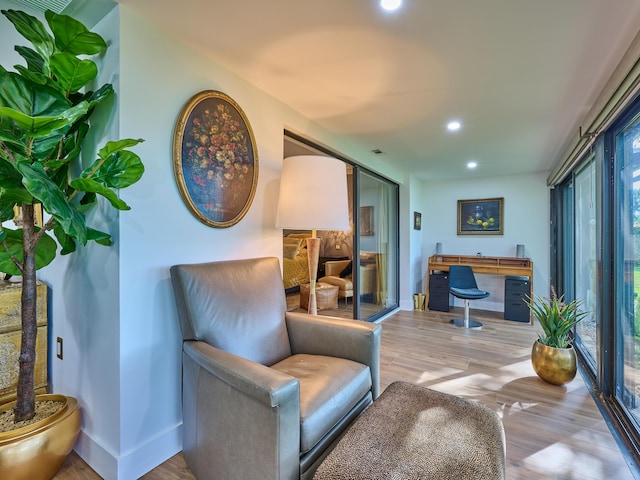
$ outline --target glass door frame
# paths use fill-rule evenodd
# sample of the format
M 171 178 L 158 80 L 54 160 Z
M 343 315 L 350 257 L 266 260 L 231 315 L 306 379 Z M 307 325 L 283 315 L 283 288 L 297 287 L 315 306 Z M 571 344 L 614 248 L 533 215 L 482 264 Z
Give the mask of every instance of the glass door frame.
M 394 305 L 388 306 L 369 317 L 361 320 L 371 322 L 376 321 L 399 307 L 400 281 L 399 244 L 400 238 L 399 212 L 400 202 L 400 185 L 390 179 L 372 171 L 339 153 L 324 146 L 318 144 L 307 138 L 284 128 L 284 138 L 303 145 L 314 151 L 329 155 L 342 161 L 352 168 L 353 197 L 351 207 L 353 211 L 352 215 L 353 221 L 353 246 L 352 257 L 353 261 L 352 276 L 354 285 L 353 306 L 353 319 L 360 319 L 361 309 L 360 295 L 355 294 L 361 289 L 359 284 L 360 260 L 360 236 L 358 228 L 360 221 L 360 171 L 368 175 L 395 186 L 395 203 L 396 207 L 395 218 L 395 236 L 396 248 L 394 252 L 394 263 L 396 267 L 394 274 L 395 278 L 395 286 L 394 297 L 396 301 Z

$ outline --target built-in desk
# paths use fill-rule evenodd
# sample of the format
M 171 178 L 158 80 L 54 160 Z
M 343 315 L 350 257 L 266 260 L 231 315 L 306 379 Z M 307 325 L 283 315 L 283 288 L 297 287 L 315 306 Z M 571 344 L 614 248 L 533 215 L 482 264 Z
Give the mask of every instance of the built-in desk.
M 529 278 L 530 282 L 530 290 L 529 295 L 531 298 L 533 291 L 533 262 L 527 258 L 505 257 L 472 256 L 456 255 L 434 255 L 429 258 L 425 281 L 426 299 L 425 305 L 428 305 L 429 287 L 429 279 L 431 274 L 436 271 L 443 271 L 448 272 L 450 266 L 457 265 L 463 265 L 470 266 L 475 274 L 488 274 L 510 276 L 525 276 Z M 533 323 L 533 317 L 531 317 L 531 323 Z

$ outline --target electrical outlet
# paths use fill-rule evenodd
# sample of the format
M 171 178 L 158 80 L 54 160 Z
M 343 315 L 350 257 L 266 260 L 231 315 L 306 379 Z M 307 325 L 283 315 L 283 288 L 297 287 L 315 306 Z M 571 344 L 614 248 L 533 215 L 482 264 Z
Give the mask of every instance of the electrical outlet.
M 56 354 L 57 358 L 61 359 L 62 361 L 63 357 L 63 340 L 61 337 L 57 337 L 57 341 L 56 339 L 57 345 L 57 349 Z

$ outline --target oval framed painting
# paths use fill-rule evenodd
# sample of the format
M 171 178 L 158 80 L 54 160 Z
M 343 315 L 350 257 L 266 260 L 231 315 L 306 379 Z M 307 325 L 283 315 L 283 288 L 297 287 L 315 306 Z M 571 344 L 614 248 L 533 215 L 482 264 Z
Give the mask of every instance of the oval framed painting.
M 258 177 L 258 156 L 253 133 L 246 115 L 237 103 L 223 92 L 208 90 L 194 95 L 183 108 L 176 124 L 173 142 L 173 157 L 174 175 L 183 200 L 193 215 L 204 224 L 216 228 L 226 228 L 238 223 L 246 214 L 254 198 Z

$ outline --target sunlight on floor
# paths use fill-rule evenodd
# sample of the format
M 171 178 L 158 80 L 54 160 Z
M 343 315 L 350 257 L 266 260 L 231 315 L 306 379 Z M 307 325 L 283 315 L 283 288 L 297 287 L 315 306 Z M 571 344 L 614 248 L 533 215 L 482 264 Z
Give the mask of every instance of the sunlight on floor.
M 597 459 L 585 452 L 576 451 L 567 445 L 560 443 L 556 443 L 541 450 L 524 460 L 525 465 L 530 469 L 562 478 L 589 479 L 602 479 L 606 478 L 602 463 Z

